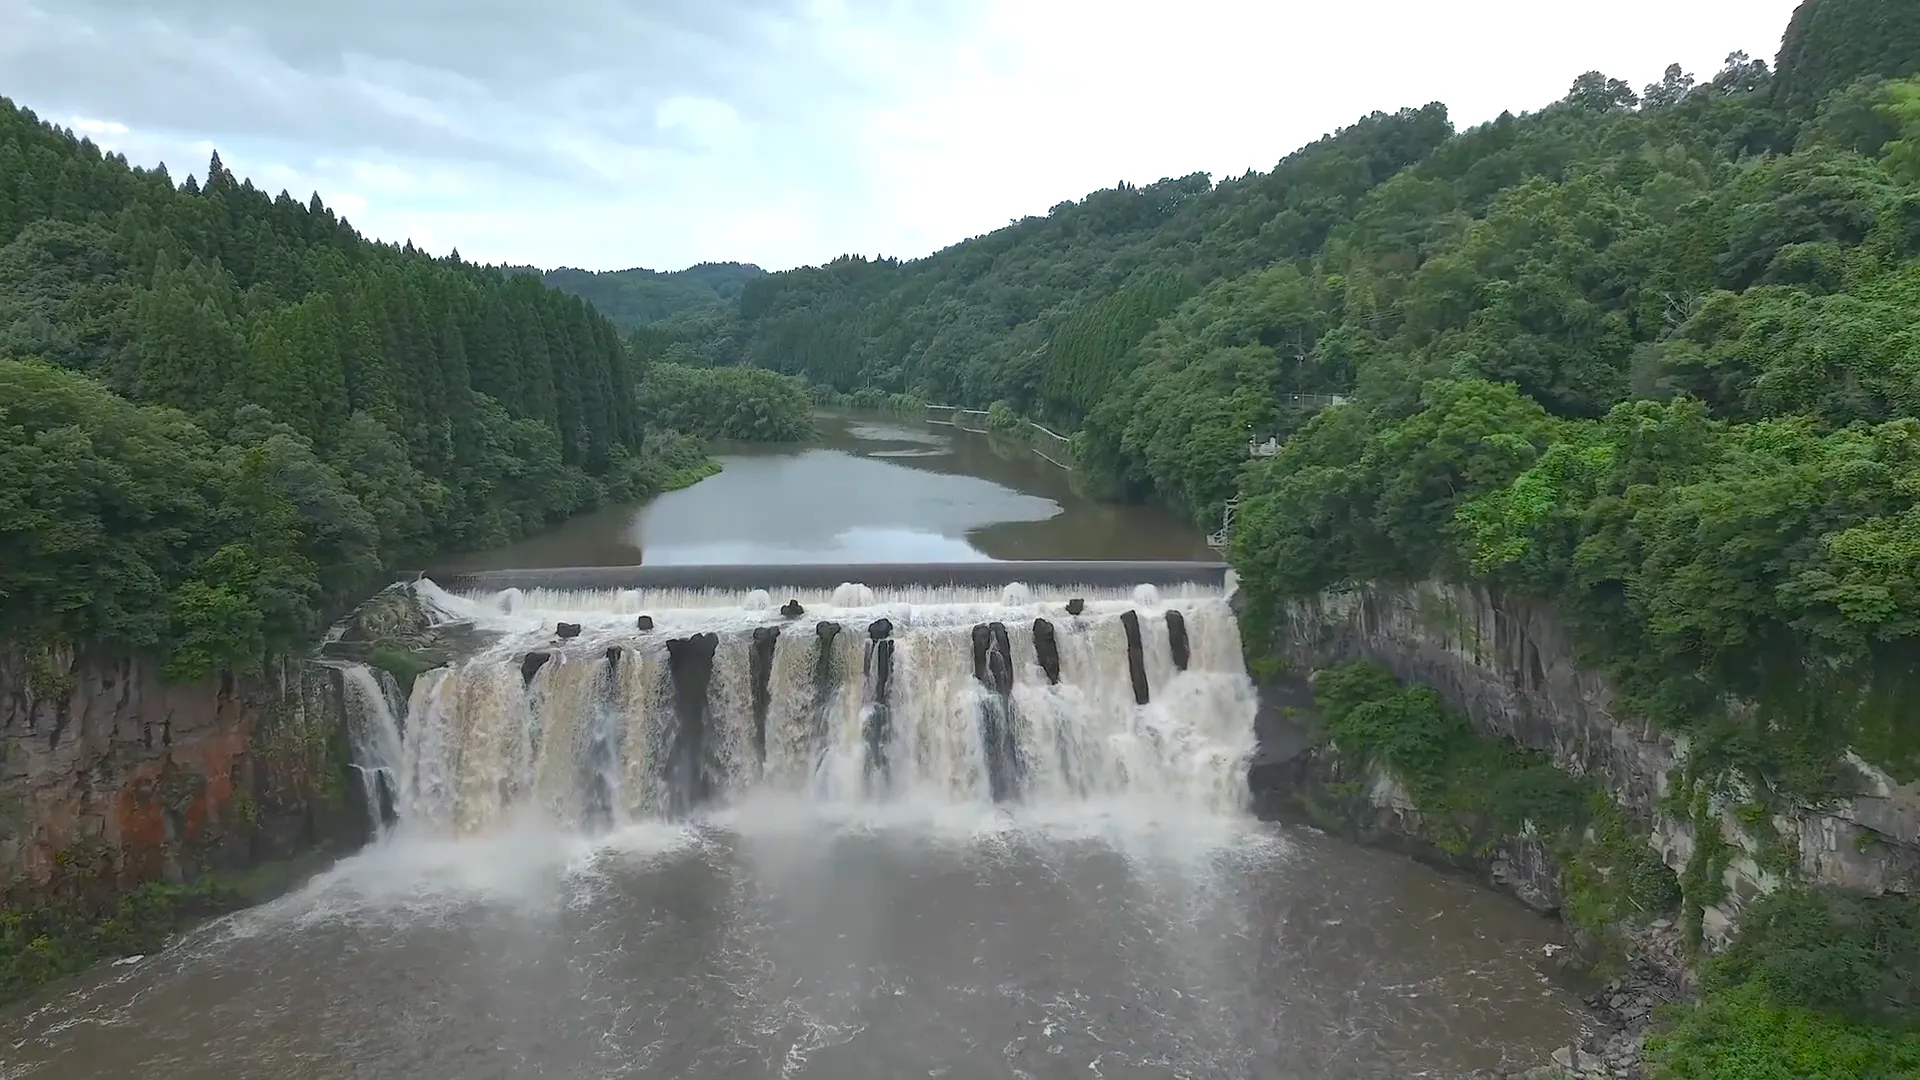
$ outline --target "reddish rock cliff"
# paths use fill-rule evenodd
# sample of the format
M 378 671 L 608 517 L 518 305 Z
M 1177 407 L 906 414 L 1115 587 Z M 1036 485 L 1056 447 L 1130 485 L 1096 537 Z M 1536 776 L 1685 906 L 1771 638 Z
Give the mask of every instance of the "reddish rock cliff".
M 267 680 L 216 679 L 185 685 L 166 684 L 151 664 L 60 649 L 0 647 L 0 892 L 62 893 L 73 887 L 115 890 L 148 880 L 184 881 L 213 870 L 234 870 L 319 847 L 350 844 L 365 832 L 364 814 L 350 772 L 340 684 L 334 670 L 311 663 L 289 662 Z

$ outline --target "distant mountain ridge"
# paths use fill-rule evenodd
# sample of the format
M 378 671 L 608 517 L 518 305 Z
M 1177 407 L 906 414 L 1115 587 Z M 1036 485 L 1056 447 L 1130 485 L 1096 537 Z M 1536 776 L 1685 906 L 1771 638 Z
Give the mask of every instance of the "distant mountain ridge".
M 543 271 L 534 267 L 506 267 L 508 273 L 539 274 L 546 285 L 584 299 L 616 325 L 630 332 L 687 311 L 718 307 L 735 303 L 746 283 L 768 273 L 757 265 L 734 262 L 697 264 L 679 271 L 665 272 L 642 268 L 598 272 L 566 267 Z

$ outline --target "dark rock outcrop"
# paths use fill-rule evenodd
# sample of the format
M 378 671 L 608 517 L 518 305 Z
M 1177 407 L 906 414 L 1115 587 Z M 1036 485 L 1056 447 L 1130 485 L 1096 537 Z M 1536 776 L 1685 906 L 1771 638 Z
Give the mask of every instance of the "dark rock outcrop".
M 1150 699 L 1150 689 L 1144 663 L 1144 648 L 1139 617 L 1136 611 L 1130 610 L 1120 615 L 1125 633 L 1127 658 L 1130 680 L 1136 704 L 1147 705 Z
M 766 725 L 771 703 L 771 678 L 773 663 L 781 628 L 777 625 L 757 627 L 752 631 L 749 655 L 752 719 L 752 738 L 757 759 L 764 764 L 766 752 Z
M 1191 657 L 1190 641 L 1183 614 L 1176 610 L 1168 610 L 1165 617 L 1172 660 L 1177 671 L 1184 671 L 1188 669 Z
M 866 662 L 872 697 L 863 732 L 867 750 L 868 774 L 884 786 L 890 774 L 887 747 L 891 731 L 891 716 L 890 701 L 896 643 L 891 637 L 877 636 L 869 643 Z
M 971 634 L 975 678 L 989 691 L 981 705 L 980 720 L 992 796 L 995 801 L 1005 801 L 1016 797 L 1021 790 L 1023 771 L 1017 742 L 1011 693 L 1014 679 L 1010 638 L 1006 626 L 999 622 L 975 625 Z
M 687 638 L 669 640 L 667 646 L 669 675 L 671 680 L 675 725 L 664 768 L 671 813 L 681 815 L 708 800 L 715 771 L 708 762 L 707 731 L 709 724 L 709 693 L 718 638 L 714 633 L 699 633 Z
M 1043 618 L 1038 618 L 1034 621 L 1032 629 L 1036 658 L 1051 685 L 1058 685 L 1061 678 L 1061 671 L 1056 630 L 1052 623 Z
M 521 672 L 523 680 L 523 686 L 529 686 L 541 668 L 552 659 L 552 653 L 545 651 L 531 651 L 522 659 Z
M 372 830 L 350 768 L 343 672 L 325 665 L 287 661 L 262 679 L 212 678 L 189 684 L 168 683 L 146 662 L 55 648 L 0 646 L 0 898 L 62 893 L 79 885 L 109 892 L 153 880 L 179 881 L 323 848 L 347 848 L 365 839 Z M 81 867 L 89 881 L 68 881 Z

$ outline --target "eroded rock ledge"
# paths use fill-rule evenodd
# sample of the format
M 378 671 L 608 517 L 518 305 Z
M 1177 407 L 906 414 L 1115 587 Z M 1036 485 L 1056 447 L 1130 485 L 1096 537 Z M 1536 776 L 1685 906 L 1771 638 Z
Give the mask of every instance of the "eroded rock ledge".
M 166 682 L 157 663 L 56 645 L 0 641 L 0 898 L 18 907 L 42 902 L 82 907 L 110 902 L 114 894 L 145 882 L 177 883 L 324 850 L 350 850 L 372 834 L 364 797 L 350 759 L 347 696 L 341 661 L 364 661 L 407 675 L 444 663 L 474 646 L 477 630 L 437 608 L 415 584 L 385 588 L 336 626 L 313 656 L 285 658 L 260 677 L 219 676 L 185 684 Z
M 1676 873 L 1684 873 L 1702 843 L 1694 818 L 1673 813 L 1668 796 L 1686 759 L 1687 740 L 1614 711 L 1615 693 L 1604 675 L 1577 664 L 1566 630 L 1544 605 L 1498 597 L 1479 587 L 1425 582 L 1411 587 L 1369 588 L 1290 604 L 1279 613 L 1272 651 L 1297 678 L 1336 661 L 1365 660 L 1382 665 L 1405 682 L 1434 688 L 1446 705 L 1468 716 L 1481 731 L 1548 755 L 1560 769 L 1602 785 L 1634 819 L 1647 825 L 1648 841 Z M 1708 817 L 1728 855 L 1721 860 L 1724 896 L 1704 905 L 1700 927 L 1708 947 L 1726 941 L 1744 905 L 1787 879 L 1878 893 L 1910 893 L 1920 884 L 1920 784 L 1901 785 L 1859 758 L 1848 755 L 1859 775 L 1859 794 L 1831 805 L 1775 804 L 1767 820 L 1743 819 L 1732 799 L 1716 799 Z M 1539 909 L 1555 908 L 1558 867 L 1517 837 L 1483 868 L 1490 878 Z M 1255 787 L 1267 791 L 1303 782 L 1298 754 L 1280 752 L 1309 742 L 1308 726 L 1271 713 L 1263 717 L 1263 760 L 1255 765 Z M 1417 812 L 1391 777 L 1376 775 L 1366 779 L 1371 829 L 1418 841 Z M 1281 692 L 1310 703 L 1311 695 L 1301 686 Z M 1728 775 L 1721 786 L 1737 792 L 1745 781 Z
M 132 659 L 14 643 L 0 646 L 0 887 L 16 904 L 33 895 L 104 894 L 145 881 L 183 882 L 209 872 L 236 870 L 328 845 L 349 846 L 365 833 L 351 785 L 342 690 L 336 671 L 290 660 L 260 679 L 214 678 L 184 685 L 162 681 L 156 665 Z

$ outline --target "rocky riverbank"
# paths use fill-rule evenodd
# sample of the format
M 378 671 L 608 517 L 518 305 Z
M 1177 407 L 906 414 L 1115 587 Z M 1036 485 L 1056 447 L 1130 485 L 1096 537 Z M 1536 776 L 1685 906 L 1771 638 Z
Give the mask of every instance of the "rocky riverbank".
M 1691 1001 L 1693 989 L 1682 932 L 1672 920 L 1661 919 L 1633 930 L 1628 971 L 1609 980 L 1604 987 L 1584 997 L 1601 1022 L 1600 1029 L 1580 1042 L 1556 1050 L 1549 1061 L 1527 1068 L 1486 1072 L 1471 1080 L 1644 1080 L 1647 1074 L 1642 1059 L 1643 1046 L 1663 1006 Z

